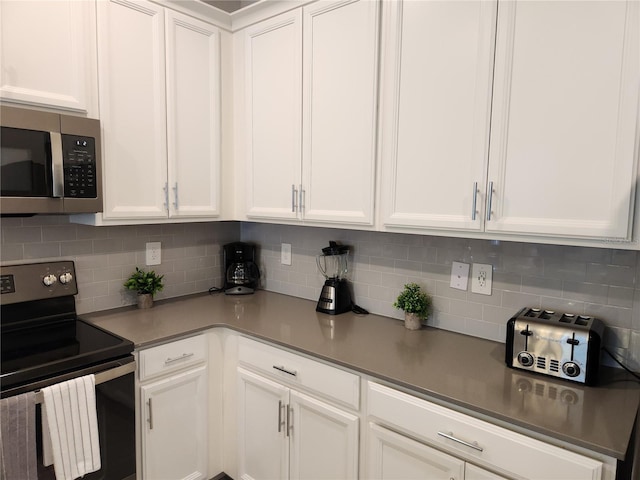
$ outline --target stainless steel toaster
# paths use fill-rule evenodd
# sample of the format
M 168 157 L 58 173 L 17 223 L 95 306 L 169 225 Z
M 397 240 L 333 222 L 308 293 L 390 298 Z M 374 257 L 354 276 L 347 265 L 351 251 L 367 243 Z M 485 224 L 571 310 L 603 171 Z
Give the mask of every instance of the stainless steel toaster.
M 599 319 L 588 316 L 569 313 L 557 313 L 551 310 L 525 307 L 514 315 L 507 323 L 506 354 L 505 359 L 507 366 L 577 382 L 592 385 L 596 383 L 600 366 L 600 356 L 604 329 L 604 325 Z

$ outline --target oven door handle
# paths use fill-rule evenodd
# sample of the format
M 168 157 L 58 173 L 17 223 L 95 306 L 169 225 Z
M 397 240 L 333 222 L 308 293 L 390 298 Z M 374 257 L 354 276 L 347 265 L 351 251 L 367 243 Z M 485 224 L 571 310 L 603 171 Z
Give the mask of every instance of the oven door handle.
M 136 366 L 136 362 L 130 362 L 130 363 L 96 373 L 95 374 L 95 385 L 102 384 L 128 374 L 135 372 Z M 35 403 L 43 403 L 44 399 L 44 395 L 42 391 L 38 390 L 36 392 Z M 79 372 L 75 378 L 84 376 L 82 372 Z

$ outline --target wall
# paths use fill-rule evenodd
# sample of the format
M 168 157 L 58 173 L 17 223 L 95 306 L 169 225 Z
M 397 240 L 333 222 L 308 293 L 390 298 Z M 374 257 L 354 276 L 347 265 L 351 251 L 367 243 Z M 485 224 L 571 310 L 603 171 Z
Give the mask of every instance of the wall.
M 427 324 L 440 328 L 504 342 L 506 321 L 521 307 L 531 306 L 599 316 L 608 325 L 605 341 L 612 350 L 636 370 L 640 369 L 640 252 L 617 250 L 477 240 L 266 224 L 227 222 L 101 227 L 70 224 L 67 216 L 37 216 L 29 218 L 1 218 L 0 262 L 4 264 L 66 259 L 75 260 L 79 284 L 77 307 L 79 313 L 109 309 L 135 303 L 135 293 L 124 290 L 122 284 L 136 266 L 145 267 L 145 242 L 162 241 L 162 264 L 151 268 L 165 276 L 165 289 L 158 295 L 159 299 L 207 291 L 211 286 L 222 286 L 222 244 L 240 240 L 258 243 L 263 289 L 317 301 L 324 278 L 317 271 L 315 257 L 331 239 L 352 246 L 350 279 L 353 284 L 355 302 L 373 313 L 402 319 L 402 313 L 391 306 L 405 282 L 415 281 L 424 286 L 434 299 L 434 311 Z M 486 296 L 450 289 L 449 280 L 452 261 L 487 263 L 494 265 L 493 294 Z M 280 246 L 283 242 L 292 244 L 293 257 L 292 266 L 280 265 Z
M 37 216 L 28 218 L 2 218 L 0 258 L 2 264 L 57 260 L 75 260 L 79 290 L 76 306 L 79 313 L 103 310 L 132 304 L 136 302 L 135 292 L 125 290 L 122 285 L 136 266 L 146 270 L 151 269 L 164 276 L 165 289 L 155 296 L 160 299 L 207 291 L 211 286 L 222 286 L 222 244 L 240 239 L 240 225 L 235 222 L 201 223 L 100 227 L 70 224 L 67 216 Z M 162 242 L 162 265 L 145 267 L 145 242 Z
M 353 246 L 350 278 L 353 284 L 354 302 L 374 313 L 402 319 L 402 313 L 391 306 L 404 284 L 410 281 L 420 283 L 434 298 L 434 311 L 427 324 L 440 328 L 504 342 L 507 320 L 522 307 L 529 306 L 598 316 L 608 325 L 604 341 L 616 355 L 636 370 L 640 369 L 640 253 L 631 251 L 478 240 L 249 223 L 242 223 L 242 239 L 259 244 L 263 288 L 316 301 L 324 279 L 317 271 L 315 258 L 331 239 Z M 449 284 L 452 261 L 492 264 L 494 268 L 492 296 L 488 296 L 452 289 Z M 280 246 L 283 242 L 292 244 L 293 257 L 291 267 L 280 264 Z

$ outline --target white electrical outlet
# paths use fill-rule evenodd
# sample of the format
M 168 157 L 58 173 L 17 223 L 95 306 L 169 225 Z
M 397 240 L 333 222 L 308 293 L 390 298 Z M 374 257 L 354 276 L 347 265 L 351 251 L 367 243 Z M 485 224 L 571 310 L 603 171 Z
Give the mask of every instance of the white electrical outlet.
M 450 287 L 453 288 L 466 291 L 467 290 L 469 269 L 469 264 L 458 262 L 453 262 L 452 265 Z
M 492 265 L 488 264 L 473 264 L 472 275 L 472 281 L 471 292 L 486 295 L 491 295 L 492 289 Z
M 146 266 L 157 265 L 161 265 L 161 242 L 147 242 L 146 245 Z
M 286 265 L 291 265 L 292 263 L 292 259 L 291 244 L 283 243 L 281 245 L 281 264 Z

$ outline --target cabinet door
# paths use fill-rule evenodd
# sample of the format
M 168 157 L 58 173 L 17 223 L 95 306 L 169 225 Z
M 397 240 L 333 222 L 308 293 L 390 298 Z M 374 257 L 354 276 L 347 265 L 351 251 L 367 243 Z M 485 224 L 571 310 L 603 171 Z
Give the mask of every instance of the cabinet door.
M 396 480 L 400 479 L 407 480 L 415 479 L 420 480 L 427 478 L 431 480 L 464 480 L 465 462 L 421 443 L 370 422 L 368 429 L 369 440 L 368 465 L 369 470 L 367 478 L 373 479 Z
M 247 217 L 297 219 L 298 192 L 301 176 L 302 72 L 302 11 L 298 9 L 262 22 L 247 29 L 245 35 L 245 94 L 246 110 L 247 200 L 246 213 Z
M 2 59 L 0 97 L 4 100 L 48 107 L 61 108 L 79 112 L 88 112 L 88 101 L 97 97 L 95 62 L 95 4 L 91 2 L 82 2 L 71 0 L 45 1 L 22 1 L 13 0 L 0 2 L 0 55 Z
M 630 216 L 636 179 L 638 120 L 638 86 L 640 79 L 640 2 L 631 1 L 565 1 L 550 2 L 512 1 L 499 3 L 489 180 L 493 188 L 491 207 L 486 225 L 487 231 L 583 237 L 626 238 L 630 233 Z
M 187 16 L 167 10 L 165 14 L 166 19 L 167 89 L 167 121 L 168 171 L 170 192 L 169 216 L 218 216 L 220 205 L 220 38 L 218 28 Z
M 482 204 L 487 165 L 494 40 L 497 8 L 496 1 L 427 1 L 390 2 L 386 6 L 387 35 L 384 52 L 382 104 L 381 108 L 383 221 L 386 226 L 473 230 L 478 231 L 483 227 Z
M 238 420 L 239 428 L 238 435 L 239 447 L 238 452 L 239 458 L 238 473 L 240 478 L 247 480 L 263 480 L 277 479 L 286 480 L 289 476 L 289 457 L 287 421 L 288 388 L 238 367 L 239 390 L 238 395 Z
M 358 417 L 296 391 L 290 391 L 290 407 L 292 419 L 290 429 L 290 454 L 291 468 L 290 475 L 292 479 L 306 479 L 315 478 L 345 480 L 358 478 Z
M 196 369 L 141 387 L 145 424 L 143 428 L 143 478 L 153 480 L 166 478 L 195 480 L 209 478 L 207 470 L 208 460 L 207 434 L 208 422 L 207 407 L 208 387 L 207 368 L 203 366 Z
M 303 49 L 303 188 L 301 206 L 305 220 L 371 225 L 373 221 L 374 174 L 375 170 L 379 15 L 379 1 L 356 1 L 318 2 L 304 8 Z
M 110 0 L 98 2 L 98 51 L 100 83 L 100 107 L 103 133 L 104 195 L 104 217 L 112 219 L 141 218 L 164 218 L 167 214 L 164 190 L 167 180 L 164 25 L 163 8 L 154 3 L 143 0 Z

